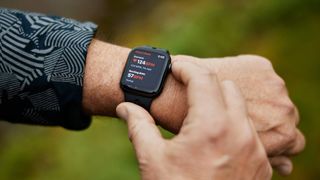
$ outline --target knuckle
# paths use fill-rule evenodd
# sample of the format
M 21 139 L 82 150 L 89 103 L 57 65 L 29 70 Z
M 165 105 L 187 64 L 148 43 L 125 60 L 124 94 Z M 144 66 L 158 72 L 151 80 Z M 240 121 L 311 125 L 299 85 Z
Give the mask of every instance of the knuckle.
M 135 139 L 137 133 L 136 130 L 137 132 L 136 128 L 137 129 L 136 125 L 134 125 L 130 128 L 133 130 L 129 131 L 128 136 L 128 137 L 131 143 L 132 141 L 133 143 L 134 138 Z
M 297 135 L 297 139 L 296 139 L 294 147 L 296 149 L 291 150 L 294 151 L 290 154 L 297 154 L 301 152 L 305 149 L 306 144 L 306 140 L 304 135 L 299 131 L 298 131 Z
M 207 129 L 206 127 L 207 131 L 206 129 L 207 133 L 206 131 L 207 137 L 207 141 L 211 144 L 216 144 L 216 142 L 218 142 L 220 138 L 221 138 L 225 137 L 228 132 L 227 128 L 225 127 L 221 127 L 217 128 L 211 128 L 211 132 L 208 127 Z
M 216 123 L 214 127 L 210 126 L 201 126 L 201 130 L 200 130 L 205 136 L 207 141 L 212 144 L 216 143 L 219 139 L 226 137 L 229 131 L 227 130 L 229 129 L 227 125 L 223 119 L 220 119 L 218 123 Z
M 275 84 L 276 85 L 279 87 L 283 88 L 286 87 L 285 81 L 278 75 L 275 73 L 273 73 L 273 77 L 271 78 L 272 80 Z
M 262 65 L 263 66 L 267 67 L 271 67 L 272 69 L 272 64 L 270 60 L 264 57 L 256 55 L 252 55 L 252 58 L 256 60 L 256 62 Z
M 296 140 L 296 136 L 297 137 L 295 133 L 291 133 L 287 135 L 287 139 L 286 139 L 289 146 L 290 147 L 292 147 Z
M 251 63 L 253 63 L 260 66 L 268 68 L 272 68 L 272 64 L 270 60 L 264 57 L 257 55 L 243 55 L 239 57 L 244 58 Z
M 287 124 L 283 124 L 283 125 L 279 127 L 278 133 L 280 134 L 280 139 L 279 137 L 280 143 L 282 140 L 283 145 L 288 148 L 292 147 L 294 144 L 296 140 L 297 136 L 296 130 L 295 126 L 290 126 Z
M 280 110 L 283 117 L 285 117 L 285 119 L 293 119 L 293 116 L 295 120 L 297 118 L 299 117 L 295 117 L 297 115 L 296 110 L 296 108 L 292 101 L 288 99 L 288 100 L 285 101 L 287 102 L 283 102 L 280 106 L 281 106 Z
M 299 114 L 295 105 L 289 97 L 285 83 L 283 79 L 276 75 L 271 81 L 272 81 L 272 86 L 269 86 L 273 88 L 273 90 L 272 91 L 274 95 L 274 99 L 273 103 L 274 107 L 276 107 L 279 114 L 281 118 L 282 118 L 285 120 L 294 120 L 297 124 L 299 121 Z
M 143 129 L 141 125 L 141 123 L 135 123 L 131 125 L 130 130 L 128 134 L 128 137 L 131 142 L 135 141 L 134 140 Z
M 281 77 L 276 74 L 277 73 L 271 72 L 273 73 L 269 76 L 268 81 L 272 83 L 272 87 L 274 87 L 277 92 L 280 92 L 280 94 L 287 94 L 287 90 L 285 82 Z

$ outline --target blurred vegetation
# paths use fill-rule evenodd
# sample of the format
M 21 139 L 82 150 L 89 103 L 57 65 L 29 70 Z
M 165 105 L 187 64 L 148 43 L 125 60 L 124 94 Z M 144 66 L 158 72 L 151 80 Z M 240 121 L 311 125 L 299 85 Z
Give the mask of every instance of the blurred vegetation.
M 257 54 L 270 58 L 276 70 L 285 80 L 291 96 L 299 108 L 301 117 L 300 127 L 306 136 L 307 142 L 306 150 L 300 155 L 294 158 L 294 170 L 292 175 L 285 178 L 275 175 L 273 179 L 288 179 L 292 180 L 311 179 L 319 179 L 320 175 L 319 168 L 320 137 L 319 128 L 320 107 L 318 102 L 320 89 L 320 0 L 196 0 L 166 0 L 162 1 L 150 0 L 119 0 L 115 1 L 101 0 L 74 0 L 38 1 L 34 0 L 16 1 L 2 0 L 0 6 L 59 15 L 84 20 L 96 21 L 100 26 L 98 37 L 110 42 L 125 46 L 132 47 L 143 44 L 149 44 L 170 49 L 173 54 L 186 54 L 202 57 L 230 56 L 240 54 Z M 127 138 L 126 125 L 114 118 L 94 117 L 94 121 L 90 129 L 80 132 L 73 132 L 58 128 L 48 128 L 35 126 L 13 125 L 4 122 L 0 123 L 0 179 L 49 179 L 139 179 L 138 169 L 133 150 Z

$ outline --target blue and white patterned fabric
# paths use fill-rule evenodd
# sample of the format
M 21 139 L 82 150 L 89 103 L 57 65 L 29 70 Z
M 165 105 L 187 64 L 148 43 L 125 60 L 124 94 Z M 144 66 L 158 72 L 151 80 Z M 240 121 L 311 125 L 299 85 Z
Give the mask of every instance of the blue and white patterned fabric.
M 90 117 L 84 114 L 81 103 L 82 99 L 82 86 L 84 71 L 84 66 L 88 47 L 94 35 L 97 28 L 95 24 L 89 22 L 83 23 L 67 18 L 31 13 L 27 13 L 16 10 L 0 9 L 0 119 L 15 123 L 62 126 L 68 129 L 80 130 L 89 126 L 91 121 Z

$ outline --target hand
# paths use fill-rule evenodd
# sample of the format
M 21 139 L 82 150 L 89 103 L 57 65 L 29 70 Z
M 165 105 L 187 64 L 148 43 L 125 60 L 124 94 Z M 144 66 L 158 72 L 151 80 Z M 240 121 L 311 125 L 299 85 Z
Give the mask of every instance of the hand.
M 272 166 L 281 174 L 285 175 L 290 173 L 292 169 L 292 163 L 288 157 L 297 154 L 303 150 L 305 141 L 303 136 L 297 128 L 299 117 L 298 112 L 289 97 L 283 80 L 275 73 L 270 62 L 262 57 L 254 56 L 244 56 L 221 58 L 217 58 L 201 59 L 189 56 L 183 56 L 172 56 L 173 61 L 191 61 L 199 65 L 208 68 L 210 72 L 217 74 L 219 81 L 229 79 L 235 82 L 240 88 L 247 102 L 249 116 L 250 116 L 270 159 Z M 106 43 L 94 39 L 90 45 L 86 62 L 85 71 L 83 93 L 83 106 L 88 114 L 114 116 L 117 105 L 124 101 L 124 96 L 122 91 L 119 86 L 120 77 L 126 61 L 130 49 L 121 47 Z M 186 91 L 184 86 L 169 75 L 166 81 L 163 91 L 160 96 L 153 101 L 151 108 L 151 113 L 159 125 L 172 132 L 178 133 L 187 112 Z
M 302 134 L 297 127 L 299 120 L 299 115 L 297 109 L 290 99 L 284 82 L 275 72 L 270 62 L 266 59 L 258 56 L 245 55 L 236 57 L 216 58 L 200 59 L 188 56 L 178 56 L 174 58 L 177 61 L 191 61 L 201 66 L 205 66 L 212 72 L 216 72 L 220 81 L 227 79 L 233 80 L 240 88 L 247 102 L 249 116 L 250 116 L 270 159 L 270 161 L 274 168 L 282 175 L 287 175 L 291 173 L 292 169 L 292 164 L 288 157 L 297 154 L 303 150 L 305 145 L 305 140 Z
M 129 136 L 135 148 L 141 171 L 142 179 L 242 179 L 270 179 L 272 174 L 271 166 L 268 161 L 266 153 L 248 116 L 245 102 L 238 88 L 230 81 L 223 81 L 221 85 L 214 74 L 205 68 L 201 68 L 194 63 L 190 62 L 173 62 L 172 72 L 175 78 L 187 85 L 188 112 L 180 131 L 173 139 L 169 140 L 163 139 L 150 114 L 140 107 L 131 103 L 122 103 L 117 108 L 118 115 L 128 123 Z

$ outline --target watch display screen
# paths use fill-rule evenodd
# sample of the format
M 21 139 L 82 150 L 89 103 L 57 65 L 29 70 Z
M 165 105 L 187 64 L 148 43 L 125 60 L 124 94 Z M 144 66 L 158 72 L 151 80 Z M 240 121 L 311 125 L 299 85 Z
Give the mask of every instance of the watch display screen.
M 142 91 L 140 92 L 154 93 L 158 91 L 161 85 L 162 80 L 169 62 L 169 56 L 164 53 L 157 52 L 141 49 L 135 49 L 130 53 L 122 76 L 121 83 L 123 85 L 135 90 Z

